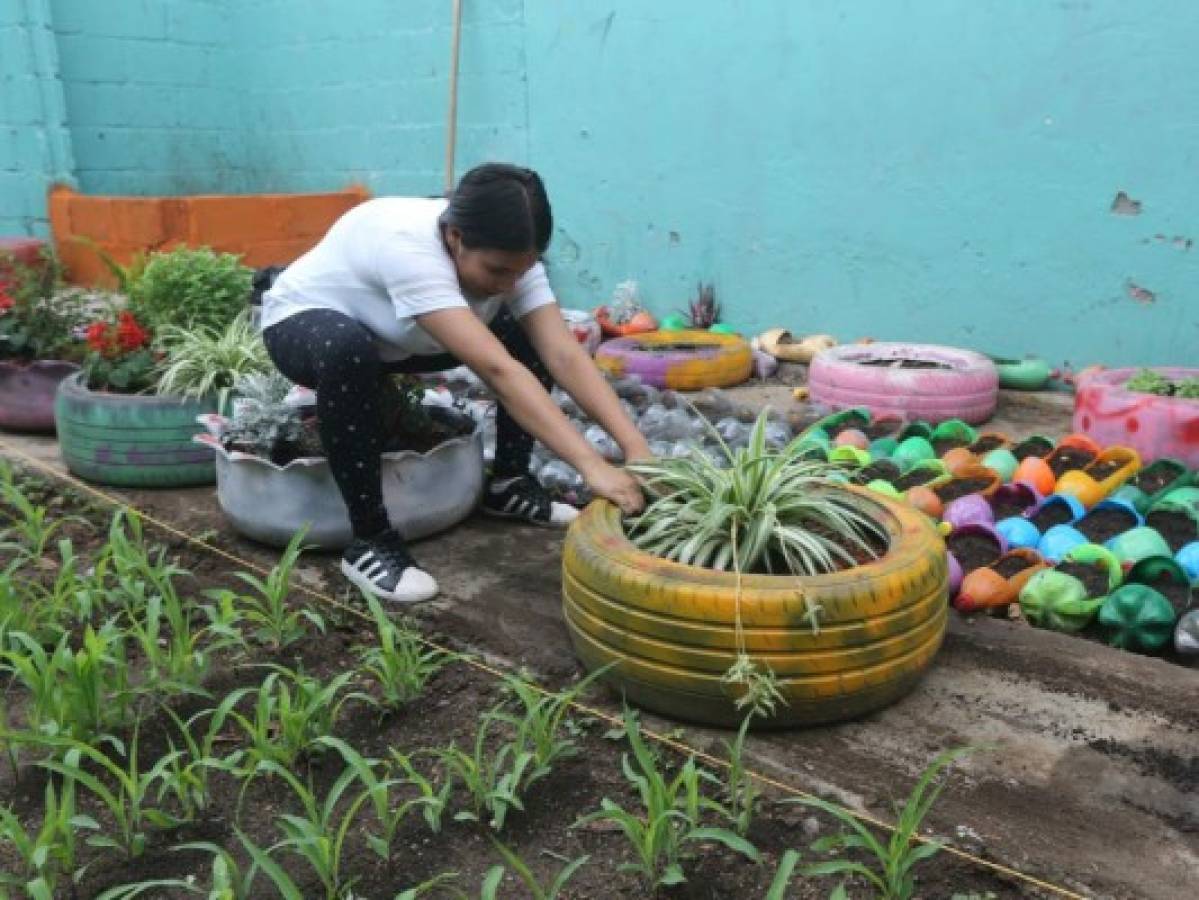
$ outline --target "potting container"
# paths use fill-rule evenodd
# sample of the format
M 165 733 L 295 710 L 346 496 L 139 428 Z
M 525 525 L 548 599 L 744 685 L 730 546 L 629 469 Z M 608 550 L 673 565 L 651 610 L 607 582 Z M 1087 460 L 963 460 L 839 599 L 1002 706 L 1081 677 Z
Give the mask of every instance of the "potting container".
M 296 459 L 281 467 L 261 457 L 224 450 L 218 439 L 206 433 L 196 439 L 216 451 L 217 502 L 232 526 L 242 535 L 275 547 L 285 547 L 299 529 L 307 525 L 305 545 L 323 549 L 340 549 L 349 544 L 353 537 L 347 510 L 325 458 Z M 483 437 L 481 428 L 468 435 L 448 440 L 424 454 L 411 451 L 383 453 L 381 459 L 384 504 L 391 524 L 405 539 L 414 540 L 452 527 L 471 513 L 481 497 L 484 482 Z
M 1075 397 L 1074 427 L 1106 445 L 1121 445 L 1133 448 L 1148 462 L 1167 456 L 1177 459 L 1194 468 L 1199 468 L 1199 400 L 1156 395 L 1128 390 L 1124 384 L 1139 371 L 1133 367 L 1098 371 L 1080 380 Z M 1166 367 L 1152 370 L 1173 381 L 1199 377 L 1199 368 Z
M 1134 449 L 1116 446 L 1107 448 L 1092 462 L 1083 469 L 1066 472 L 1058 480 L 1054 488 L 1058 494 L 1073 494 L 1086 506 L 1092 506 L 1111 494 L 1141 467 L 1141 459 Z M 1109 474 L 1099 474 L 1106 470 Z
M 1120 585 L 1122 573 L 1119 563 L 1111 553 L 1093 544 L 1084 544 L 1076 547 L 1067 555 L 1067 561 L 1101 566 L 1107 578 L 1102 590 L 1092 595 L 1083 581 L 1071 574 L 1053 569 L 1046 569 L 1035 574 L 1020 591 L 1019 600 L 1022 612 L 1031 623 L 1057 631 L 1068 632 L 1080 631 L 1092 622 L 1109 594 Z
M 0 363 L 0 429 L 4 430 L 37 433 L 52 433 L 55 429 L 54 402 L 58 387 L 64 378 L 79 371 L 79 366 L 73 363 L 59 360 L 36 360 L 26 364 L 3 359 Z
M 1056 563 L 1065 557 L 1067 553 L 1082 545 L 1089 543 L 1085 535 L 1071 525 L 1065 524 L 1059 524 L 1050 528 L 1041 536 L 1036 548 L 1038 553 L 1049 562 Z
M 1136 473 L 1112 495 L 1113 499 L 1122 499 L 1132 504 L 1142 515 L 1158 500 L 1164 497 L 1174 490 L 1190 484 L 1193 473 L 1179 460 L 1161 457 L 1142 468 Z M 1141 485 L 1148 479 L 1161 482 L 1161 486 L 1147 494 Z
M 1036 573 L 1048 568 L 1048 564 L 1034 551 L 1026 549 L 1011 549 L 993 564 L 975 570 L 964 578 L 953 603 L 959 611 L 964 612 L 1003 608 L 1016 601 L 1021 590 Z M 1025 563 L 1025 568 L 1011 575 L 1003 575 L 1002 566 L 1013 559 Z
M 1098 620 L 1108 644 L 1115 647 L 1149 653 L 1159 650 L 1171 640 L 1178 617 L 1168 600 L 1156 590 L 1141 584 L 1126 584 L 1113 592 L 1104 602 L 1099 612 Z
M 1147 526 L 1143 526 L 1129 530 L 1107 542 L 1107 546 L 1125 566 L 1130 567 L 1141 560 L 1157 556 L 1171 556 L 1171 551 L 1167 543 L 1157 531 Z
M 212 450 L 191 440 L 203 429 L 196 417 L 216 410 L 216 401 L 188 400 L 167 396 L 121 394 L 90 390 L 83 384 L 83 373 L 76 373 L 60 381 L 55 400 L 55 421 L 61 455 L 70 472 L 82 478 L 102 484 L 131 487 L 173 487 L 213 483 L 215 479 L 215 458 Z
M 1181 656 L 1189 658 L 1199 657 L 1199 610 L 1192 610 L 1180 617 L 1174 631 L 1174 644 L 1176 652 Z

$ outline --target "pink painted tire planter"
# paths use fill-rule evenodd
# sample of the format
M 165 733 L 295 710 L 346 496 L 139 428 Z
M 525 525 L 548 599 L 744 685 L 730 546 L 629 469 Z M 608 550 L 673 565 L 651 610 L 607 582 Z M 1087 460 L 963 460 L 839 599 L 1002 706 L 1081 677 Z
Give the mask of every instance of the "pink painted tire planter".
M 1120 445 L 1134 448 L 1146 463 L 1164 457 L 1176 458 L 1193 468 L 1199 467 L 1199 400 L 1161 396 L 1126 390 L 1122 385 L 1139 370 L 1130 367 L 1101 371 L 1083 378 L 1077 386 L 1073 422 L 1074 429 L 1088 435 L 1104 446 Z M 1155 371 L 1172 380 L 1199 377 L 1199 368 L 1154 367 Z
M 975 424 L 984 422 L 994 414 L 998 393 L 998 374 L 993 362 L 987 356 L 971 351 L 928 344 L 875 343 L 836 347 L 817 354 L 810 365 L 809 385 L 811 401 L 837 409 L 867 406 L 873 415 L 923 420 L 934 423 L 956 418 Z M 950 368 L 892 368 L 869 363 L 890 359 L 910 359 L 941 364 Z
M 55 430 L 54 402 L 59 384 L 63 379 L 80 370 L 74 363 L 58 360 L 37 360 L 27 364 L 20 364 L 9 361 L 0 361 L 0 430 L 52 434 Z
M 691 391 L 714 387 L 729 387 L 743 383 L 750 377 L 753 367 L 753 352 L 748 342 L 738 335 L 692 330 L 677 331 L 658 331 L 606 341 L 601 344 L 595 355 L 596 364 L 607 374 L 616 378 L 635 376 L 644 384 L 677 390 Z

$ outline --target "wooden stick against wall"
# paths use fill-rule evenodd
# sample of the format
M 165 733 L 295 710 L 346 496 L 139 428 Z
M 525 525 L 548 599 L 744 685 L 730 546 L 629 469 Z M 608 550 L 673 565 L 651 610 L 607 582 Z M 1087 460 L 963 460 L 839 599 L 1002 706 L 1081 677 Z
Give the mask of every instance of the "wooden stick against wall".
M 446 152 L 445 191 L 448 196 L 454 186 L 454 176 L 457 122 L 458 88 L 459 56 L 461 29 L 462 0 L 453 0 L 451 61 L 450 68 L 450 89 Z

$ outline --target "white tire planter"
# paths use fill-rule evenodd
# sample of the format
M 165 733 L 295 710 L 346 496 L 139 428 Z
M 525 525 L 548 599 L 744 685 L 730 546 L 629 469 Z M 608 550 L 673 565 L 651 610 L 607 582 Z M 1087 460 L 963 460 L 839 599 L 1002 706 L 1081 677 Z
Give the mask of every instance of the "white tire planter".
M 872 343 L 831 348 L 815 355 L 810 366 L 809 385 L 811 401 L 837 409 L 866 406 L 877 418 L 882 416 L 924 420 L 934 423 L 956 418 L 972 423 L 985 422 L 994 414 L 998 395 L 998 374 L 994 363 L 984 355 L 971 351 L 935 345 L 896 343 Z M 879 365 L 879 361 L 907 359 L 938 364 L 946 368 L 904 368 Z
M 260 457 L 224 449 L 216 437 L 204 433 L 195 439 L 216 449 L 217 502 L 235 530 L 246 537 L 271 546 L 284 547 L 301 527 L 309 526 L 304 545 L 327 550 L 343 549 L 353 538 L 347 510 L 325 458 L 303 458 L 280 466 Z M 448 529 L 466 518 L 476 508 L 483 491 L 483 440 L 480 428 L 473 433 L 446 441 L 424 454 L 410 451 L 386 453 L 381 456 L 384 503 L 392 526 L 409 541 Z

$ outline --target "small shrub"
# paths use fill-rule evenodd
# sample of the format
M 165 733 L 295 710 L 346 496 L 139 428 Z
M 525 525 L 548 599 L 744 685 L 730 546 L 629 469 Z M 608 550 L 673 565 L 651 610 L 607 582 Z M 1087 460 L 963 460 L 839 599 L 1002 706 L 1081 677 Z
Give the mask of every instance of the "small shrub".
M 140 275 L 130 287 L 131 308 L 154 328 L 172 325 L 188 329 L 207 327 L 220 331 L 226 328 L 246 306 L 251 293 L 253 272 L 241 264 L 237 256 L 204 248 L 179 247 L 174 250 L 150 254 Z

